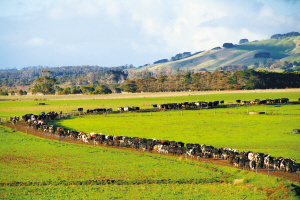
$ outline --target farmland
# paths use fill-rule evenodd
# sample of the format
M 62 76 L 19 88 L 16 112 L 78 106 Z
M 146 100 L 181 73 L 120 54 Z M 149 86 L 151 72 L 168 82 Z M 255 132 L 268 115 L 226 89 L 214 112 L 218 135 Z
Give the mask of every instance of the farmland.
M 270 197 L 296 199 L 296 192 L 297 186 L 283 180 L 232 168 L 211 165 L 173 157 L 114 149 L 55 141 L 39 138 L 19 132 L 13 132 L 8 128 L 0 127 L 1 140 L 1 160 L 0 164 L 1 172 L 1 182 L 0 194 L 2 199 L 9 199 L 40 198 L 44 199 L 63 198 L 90 198 L 94 199 L 119 198 L 142 198 L 161 199 L 190 198 L 239 199 L 247 197 L 251 199 L 264 199 Z M 233 185 L 234 179 L 244 179 L 243 183 Z
M 56 126 L 62 127 L 88 133 L 93 132 L 102 133 L 108 135 L 121 135 L 133 137 L 147 138 L 151 138 L 180 141 L 187 143 L 197 143 L 211 145 L 218 147 L 228 147 L 240 150 L 268 153 L 274 156 L 290 157 L 300 161 L 300 152 L 298 147 L 300 139 L 300 134 L 291 134 L 296 125 L 299 124 L 299 110 L 294 110 L 299 106 L 285 105 L 278 107 L 272 106 L 266 107 L 256 106 L 248 107 L 248 110 L 254 110 L 259 111 L 266 110 L 268 114 L 264 115 L 251 115 L 247 114 L 247 108 L 243 107 L 239 107 L 213 110 L 207 109 L 191 111 L 173 111 L 145 113 L 134 113 L 112 114 L 105 117 L 104 115 L 95 115 L 75 117 L 69 120 L 59 120 L 55 122 Z M 282 109 L 284 112 L 282 116 Z
M 59 198 L 93 198 L 97 199 L 118 198 L 136 199 L 140 198 L 159 199 L 189 198 L 194 199 L 203 198 L 210 199 L 245 199 L 288 198 L 297 200 L 296 191 L 299 187 L 287 181 L 237 169 L 212 165 L 176 157 L 173 157 L 79 144 L 72 144 L 35 137 L 18 132 L 13 132 L 8 128 L 0 127 L 1 140 L 0 157 L 1 186 L 0 191 L 1 198 L 11 199 L 36 198 L 48 199 Z M 274 156 L 290 157 L 299 161 L 299 135 L 291 133 L 292 129 L 299 127 L 299 105 L 274 105 L 272 106 L 242 106 L 229 108 L 142 113 L 128 113 L 101 115 L 88 115 L 72 117 L 68 119 L 54 121 L 55 125 L 88 133 L 93 132 L 108 134 L 172 140 L 178 141 L 203 143 L 217 147 L 231 147 L 240 150 L 251 150 L 257 152 L 269 153 Z M 120 99 L 58 100 L 24 101 L 1 101 L 0 118 L 29 113 L 37 114 L 43 111 L 58 111 L 69 112 L 78 108 L 90 109 L 103 107 L 115 109 L 120 106 L 139 106 L 143 108 L 150 108 L 152 104 L 192 101 L 205 101 L 224 100 L 228 105 L 238 99 L 245 100 L 287 97 L 293 100 L 298 100 L 300 92 L 279 93 L 250 93 L 218 94 L 164 97 L 151 97 Z M 248 115 L 247 111 L 266 111 L 267 115 Z M 233 184 L 235 179 L 244 179 L 243 183 L 237 185 Z M 46 102 L 45 106 L 37 106 L 36 102 Z

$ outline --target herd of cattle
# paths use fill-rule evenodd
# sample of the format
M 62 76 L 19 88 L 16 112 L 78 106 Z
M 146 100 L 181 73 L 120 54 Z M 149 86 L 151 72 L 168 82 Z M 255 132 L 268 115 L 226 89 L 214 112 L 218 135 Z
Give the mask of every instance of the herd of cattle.
M 221 159 L 228 160 L 229 163 L 235 167 L 242 168 L 247 168 L 253 170 L 257 168 L 269 168 L 273 165 L 274 170 L 283 170 L 286 172 L 292 172 L 296 170 L 295 160 L 289 158 L 273 157 L 268 154 L 260 153 L 254 153 L 250 151 L 246 152 L 239 152 L 235 149 L 227 148 L 217 148 L 205 145 L 187 143 L 171 141 L 133 137 L 119 136 L 98 134 L 93 132 L 88 134 L 71 130 L 66 130 L 57 126 L 56 128 L 52 125 L 48 125 L 46 121 L 54 120 L 65 116 L 65 114 L 54 112 L 47 113 L 43 112 L 39 115 L 27 114 L 22 116 L 22 120 L 27 123 L 29 127 L 42 131 L 46 133 L 55 134 L 65 138 L 69 138 L 87 143 L 91 143 L 95 145 L 99 145 L 117 147 L 125 147 L 137 150 L 173 155 L 189 157 L 193 159 L 200 160 L 202 157 L 207 158 Z M 12 123 L 16 123 L 20 120 L 15 116 L 11 118 Z
M 221 105 L 224 106 L 224 100 L 222 100 L 220 101 L 206 102 L 202 101 L 196 102 L 192 102 L 174 103 L 170 103 L 158 105 L 156 104 L 153 105 L 154 108 L 163 109 L 189 109 L 206 108 L 210 108 L 217 107 Z M 269 105 L 276 104 L 289 103 L 289 99 L 287 98 L 281 98 L 279 99 L 273 99 L 259 100 L 259 99 L 247 101 L 236 100 L 236 103 L 239 105 L 257 105 L 255 104 Z
M 163 110 L 182 109 L 192 109 L 207 108 L 226 107 L 226 105 L 224 105 L 224 100 L 220 100 L 222 101 L 215 101 L 207 102 L 203 101 L 193 102 L 171 103 L 161 104 L 153 104 L 153 109 Z M 234 105 L 255 105 L 259 104 L 264 105 L 269 105 L 278 104 L 289 103 L 289 99 L 287 98 L 282 98 L 278 99 L 272 99 L 260 100 L 258 99 L 247 101 L 236 100 L 236 104 Z M 86 114 L 104 113 L 108 111 L 113 111 L 112 108 L 107 109 L 105 108 L 97 108 L 95 109 L 88 109 L 86 113 L 88 113 Z M 134 106 L 132 107 L 126 106 L 124 107 L 119 107 L 118 106 L 117 111 L 122 112 L 136 111 L 140 111 L 140 107 L 136 107 Z M 82 108 L 78 108 L 78 112 L 83 111 Z

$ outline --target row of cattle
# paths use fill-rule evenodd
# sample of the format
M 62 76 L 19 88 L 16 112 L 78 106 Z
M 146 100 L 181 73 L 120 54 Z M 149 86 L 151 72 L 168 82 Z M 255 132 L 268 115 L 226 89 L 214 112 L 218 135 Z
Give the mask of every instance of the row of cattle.
M 242 101 L 238 100 L 235 102 L 240 103 L 243 105 L 255 105 L 259 104 L 266 105 L 281 104 L 285 103 L 285 104 L 289 103 L 289 99 L 287 98 L 281 98 L 279 99 L 270 99 L 262 100 L 258 99 L 247 101 Z
M 252 170 L 259 168 L 270 168 L 271 166 L 276 170 L 283 170 L 287 172 L 291 172 L 295 171 L 295 161 L 289 158 L 273 157 L 268 154 L 260 153 L 255 153 L 251 151 L 239 153 L 236 149 L 226 148 L 216 148 L 212 146 L 179 142 L 173 141 L 150 139 L 135 137 L 118 136 L 99 134 L 93 132 L 89 134 L 65 129 L 58 127 L 55 129 L 53 125 L 49 125 L 43 120 L 36 120 L 41 119 L 40 115 L 44 116 L 46 114 L 43 113 L 39 115 L 34 115 L 30 114 L 22 116 L 22 120 L 28 123 L 29 126 L 47 133 L 60 135 L 60 137 L 69 138 L 87 143 L 91 143 L 95 145 L 99 145 L 117 147 L 125 147 L 137 150 L 180 156 L 184 156 L 199 160 L 203 157 L 208 158 L 221 159 L 228 160 L 229 163 L 235 167 L 242 168 L 248 168 Z M 51 117 L 48 119 L 53 120 L 58 117 L 58 113 L 51 113 L 56 117 Z
M 224 105 L 224 100 L 220 100 L 222 101 L 216 101 L 206 102 L 202 101 L 196 102 L 189 102 L 177 103 L 157 104 L 153 104 L 154 109 L 155 108 L 162 109 L 189 109 L 206 108 L 210 108 L 217 107 L 221 105 Z M 243 105 L 247 105 L 264 104 L 264 105 L 268 104 L 268 105 L 272 104 L 276 104 L 289 103 L 289 99 L 287 98 L 281 98 L 279 99 L 272 99 L 260 100 L 258 99 L 247 101 L 236 100 L 236 103 L 239 104 Z
M 220 105 L 220 104 L 224 104 L 224 100 L 221 101 L 207 102 L 198 101 L 200 102 L 190 102 L 176 103 L 158 104 L 153 104 L 153 108 L 164 109 L 194 109 L 199 108 L 216 107 Z
M 161 104 L 153 104 L 153 108 L 156 109 L 162 110 L 183 109 L 190 109 L 205 108 L 209 108 L 220 107 L 220 105 L 224 105 L 224 100 L 220 100 L 222 101 L 215 101 L 207 102 L 203 101 L 193 102 L 171 103 Z M 278 99 L 270 99 L 262 100 L 258 99 L 246 101 L 236 100 L 236 103 L 240 105 L 259 105 L 257 104 L 266 105 L 281 104 L 285 103 L 289 103 L 289 99 L 287 98 L 282 98 Z M 107 109 L 105 108 L 98 108 L 94 109 L 89 109 L 87 110 L 87 114 L 95 114 L 99 113 L 112 112 L 112 108 Z M 126 106 L 124 107 L 117 107 L 117 111 L 124 112 L 134 111 L 138 111 L 141 109 L 138 107 L 133 106 L 133 107 Z M 78 108 L 78 111 L 81 112 L 83 111 L 83 108 Z

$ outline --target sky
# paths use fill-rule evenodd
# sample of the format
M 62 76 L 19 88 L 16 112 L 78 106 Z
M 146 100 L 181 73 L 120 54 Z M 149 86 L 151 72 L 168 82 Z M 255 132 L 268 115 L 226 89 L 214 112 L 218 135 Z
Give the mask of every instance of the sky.
M 19 68 L 39 65 L 52 67 L 69 66 L 94 65 L 109 67 L 133 64 L 136 67 L 162 59 L 169 59 L 179 53 L 186 52 L 196 52 L 210 49 L 228 43 L 238 44 L 240 39 L 246 38 L 250 41 L 268 39 L 274 34 L 295 31 L 300 32 L 300 0 L 156 0 L 0 0 L 0 69 Z

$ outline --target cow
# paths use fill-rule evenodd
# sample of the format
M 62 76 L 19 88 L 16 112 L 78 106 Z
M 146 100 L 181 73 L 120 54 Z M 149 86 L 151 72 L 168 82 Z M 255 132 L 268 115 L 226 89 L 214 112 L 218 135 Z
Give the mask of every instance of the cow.
M 274 162 L 273 159 L 274 158 L 269 155 L 270 154 L 265 154 L 264 157 L 264 167 L 268 169 L 270 168 L 271 164 L 275 163 Z
M 78 140 L 80 140 L 86 143 L 90 143 L 89 142 L 87 135 L 81 131 L 82 132 L 79 132 L 78 136 Z
M 212 151 L 212 155 L 214 159 L 218 159 L 219 157 L 219 150 L 217 148 L 213 148 Z
M 27 114 L 25 115 L 24 115 L 20 118 L 23 120 L 24 120 L 27 124 L 29 119 L 30 120 L 32 115 L 34 114 Z
M 249 167 L 252 171 L 253 170 L 256 168 L 256 164 L 255 160 L 250 160 L 249 163 Z
M 280 170 L 281 163 L 283 160 L 283 158 L 281 157 L 279 157 L 275 159 L 274 164 L 274 170 Z
M 14 126 L 19 120 L 19 117 L 15 116 L 13 117 L 11 117 L 10 120 Z
M 279 101 L 279 103 L 284 103 L 288 104 L 289 103 L 289 99 L 287 98 L 281 98 Z
M 237 157 L 234 157 L 232 162 L 233 162 L 234 167 L 237 167 L 238 169 L 239 165 L 240 158 L 236 156 Z
M 293 167 L 295 163 L 295 161 L 289 158 L 284 158 L 286 159 L 283 159 L 280 165 L 280 169 L 282 169 L 286 172 L 291 172 L 293 171 Z
M 262 168 L 263 168 L 264 162 L 264 154 L 262 153 L 255 153 L 254 155 L 254 159 L 256 163 L 257 167 Z

